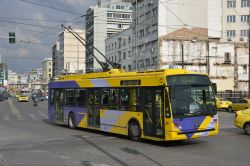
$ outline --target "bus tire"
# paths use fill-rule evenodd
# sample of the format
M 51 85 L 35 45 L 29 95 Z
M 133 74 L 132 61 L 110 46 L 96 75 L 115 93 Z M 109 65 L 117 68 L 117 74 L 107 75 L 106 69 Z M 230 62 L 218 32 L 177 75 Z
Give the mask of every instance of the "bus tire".
M 250 123 L 245 123 L 247 124 L 244 124 L 243 128 L 245 133 L 248 135 L 250 135 Z
M 68 127 L 72 129 L 75 129 L 76 127 L 76 121 L 74 113 L 70 113 L 68 117 Z
M 130 139 L 136 141 L 140 141 L 141 137 L 141 128 L 138 122 L 134 120 L 133 119 L 130 123 L 129 121 L 128 134 Z

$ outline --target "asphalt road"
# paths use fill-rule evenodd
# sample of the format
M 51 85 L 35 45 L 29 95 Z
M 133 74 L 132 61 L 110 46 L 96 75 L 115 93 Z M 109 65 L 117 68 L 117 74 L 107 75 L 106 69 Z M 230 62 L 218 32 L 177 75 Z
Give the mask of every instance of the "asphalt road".
M 242 130 L 234 127 L 233 123 L 234 113 L 220 112 L 220 124 L 221 128 L 218 136 L 197 139 L 184 141 L 172 142 L 159 142 L 149 141 L 135 142 L 130 140 L 125 137 L 111 134 L 86 130 L 82 129 L 72 130 L 60 125 L 56 126 L 47 122 L 47 102 L 39 102 L 38 107 L 34 107 L 31 102 L 25 103 L 18 103 L 14 97 L 8 100 L 0 103 L 0 166 L 79 166 L 114 166 L 118 165 L 127 166 L 178 166 L 182 165 L 189 166 L 250 166 L 250 136 L 245 135 Z

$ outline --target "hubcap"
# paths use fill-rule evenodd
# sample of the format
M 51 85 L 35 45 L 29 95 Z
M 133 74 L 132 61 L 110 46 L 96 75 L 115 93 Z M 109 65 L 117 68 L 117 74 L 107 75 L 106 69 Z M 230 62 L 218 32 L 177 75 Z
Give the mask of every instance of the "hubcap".
M 245 126 L 245 130 L 246 134 L 250 135 L 250 124 L 248 124 Z
M 73 128 L 73 121 L 71 116 L 69 119 L 69 124 L 70 128 Z
M 133 124 L 131 126 L 131 131 L 133 136 L 139 136 L 139 133 L 138 126 Z

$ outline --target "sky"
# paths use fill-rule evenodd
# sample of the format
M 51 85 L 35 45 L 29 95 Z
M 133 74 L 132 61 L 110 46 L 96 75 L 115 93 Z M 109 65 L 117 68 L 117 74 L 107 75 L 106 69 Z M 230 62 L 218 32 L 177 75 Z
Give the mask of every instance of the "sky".
M 87 9 L 92 5 L 96 3 L 96 0 L 0 0 L 0 55 L 2 58 L 2 62 L 7 63 L 9 69 L 19 73 L 29 72 L 32 68 L 41 68 L 41 61 L 45 58 L 52 56 L 52 47 L 56 42 L 58 33 L 62 31 L 61 24 L 70 25 L 74 28 L 84 28 L 84 19 L 80 16 L 85 14 Z M 15 32 L 16 38 L 16 44 L 8 44 L 8 38 L 9 32 Z

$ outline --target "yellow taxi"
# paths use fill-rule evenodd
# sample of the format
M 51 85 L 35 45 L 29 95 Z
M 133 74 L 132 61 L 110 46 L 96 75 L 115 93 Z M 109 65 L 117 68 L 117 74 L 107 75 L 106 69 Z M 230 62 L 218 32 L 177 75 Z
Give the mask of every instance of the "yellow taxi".
M 21 95 L 18 93 L 14 96 L 17 98 Z
M 244 110 L 248 108 L 250 108 L 250 104 L 247 99 L 241 98 L 236 98 L 232 99 L 232 109 L 235 111 Z
M 19 102 L 25 102 L 23 101 L 28 102 L 28 96 L 27 95 L 23 95 L 23 94 L 19 96 L 18 99 Z
M 249 135 L 250 135 L 250 109 L 244 109 L 246 110 L 237 111 L 235 115 L 235 119 L 234 122 L 235 126 L 239 128 L 244 129 L 245 133 Z
M 232 102 L 226 99 L 216 98 L 216 104 L 218 109 L 221 110 L 223 109 L 229 111 L 230 112 L 234 111 L 232 109 Z

